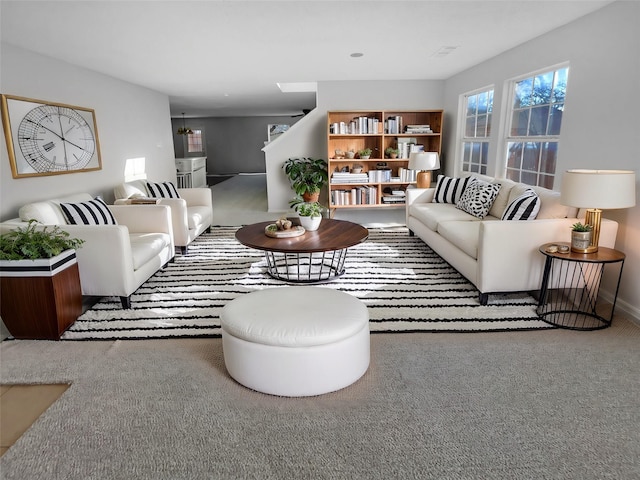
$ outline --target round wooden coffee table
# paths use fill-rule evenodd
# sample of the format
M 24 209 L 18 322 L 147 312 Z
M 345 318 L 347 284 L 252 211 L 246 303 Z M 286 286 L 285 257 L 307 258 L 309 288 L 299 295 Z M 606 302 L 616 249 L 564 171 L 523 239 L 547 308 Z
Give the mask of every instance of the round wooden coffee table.
M 265 228 L 273 222 L 263 222 L 242 227 L 236 233 L 236 239 L 245 246 L 264 251 L 267 265 L 267 271 L 272 277 L 289 282 L 302 283 L 316 283 L 330 280 L 344 273 L 344 265 L 348 248 L 363 242 L 368 238 L 368 230 L 360 225 L 346 221 L 323 218 L 319 228 L 315 231 L 306 231 L 303 235 L 285 238 L 273 238 L 265 234 Z M 291 219 L 296 224 L 297 219 Z

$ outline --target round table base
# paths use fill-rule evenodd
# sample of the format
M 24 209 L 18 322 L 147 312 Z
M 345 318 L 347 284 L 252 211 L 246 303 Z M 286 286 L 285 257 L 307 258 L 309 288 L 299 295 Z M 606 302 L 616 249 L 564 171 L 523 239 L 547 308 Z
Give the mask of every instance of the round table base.
M 295 283 L 316 283 L 329 281 L 343 274 L 345 269 L 344 266 L 346 257 L 347 249 L 340 249 L 331 251 L 303 253 L 265 252 L 265 256 L 268 274 L 274 278 L 288 282 Z

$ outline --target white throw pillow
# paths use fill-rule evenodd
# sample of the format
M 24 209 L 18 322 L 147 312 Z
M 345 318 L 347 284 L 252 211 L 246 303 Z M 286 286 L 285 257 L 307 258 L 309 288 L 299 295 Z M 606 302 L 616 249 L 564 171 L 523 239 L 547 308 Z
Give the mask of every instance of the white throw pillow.
M 497 196 L 501 187 L 501 184 L 492 184 L 479 180 L 476 178 L 471 178 L 468 183 L 456 205 L 457 208 L 464 211 L 469 214 L 481 219 L 487 215 Z

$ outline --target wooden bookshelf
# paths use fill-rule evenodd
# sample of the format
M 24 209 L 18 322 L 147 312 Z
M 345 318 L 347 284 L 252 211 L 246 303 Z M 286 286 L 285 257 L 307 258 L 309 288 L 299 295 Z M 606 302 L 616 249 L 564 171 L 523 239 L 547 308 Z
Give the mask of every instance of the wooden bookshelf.
M 329 194 L 328 204 L 330 208 L 393 208 L 404 207 L 404 196 L 400 194 L 410 185 L 415 183 L 416 172 L 407 169 L 409 154 L 420 149 L 441 153 L 441 143 L 443 110 L 351 110 L 349 111 L 330 111 L 327 115 Z M 385 155 L 385 150 L 390 147 L 400 149 L 398 157 L 393 159 Z M 372 149 L 371 156 L 367 159 L 359 158 L 358 152 L 366 148 Z M 360 174 L 354 173 L 354 167 L 359 165 L 363 168 Z M 347 158 L 349 150 L 355 153 L 354 158 Z

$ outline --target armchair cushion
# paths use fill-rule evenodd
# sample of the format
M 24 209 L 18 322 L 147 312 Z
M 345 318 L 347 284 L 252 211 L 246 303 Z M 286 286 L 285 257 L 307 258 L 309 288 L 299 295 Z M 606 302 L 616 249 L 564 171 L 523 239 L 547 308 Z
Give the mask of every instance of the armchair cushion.
M 175 186 L 172 182 L 155 183 L 151 182 L 147 182 L 147 188 L 149 192 L 149 196 L 153 198 L 181 198 Z
M 117 225 L 116 221 L 106 204 L 99 196 L 94 199 L 86 202 L 70 203 L 59 203 L 68 224 L 83 225 Z

